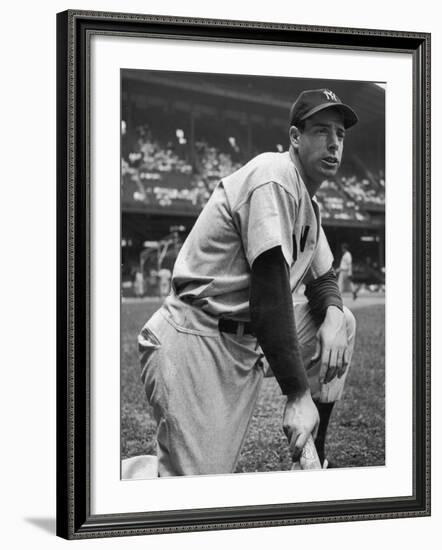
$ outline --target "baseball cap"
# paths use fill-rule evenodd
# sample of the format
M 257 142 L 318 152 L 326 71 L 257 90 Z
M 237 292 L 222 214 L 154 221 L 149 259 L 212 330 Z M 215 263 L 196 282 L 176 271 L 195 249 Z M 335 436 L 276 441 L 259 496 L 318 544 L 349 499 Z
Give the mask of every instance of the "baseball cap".
M 334 92 L 326 88 L 322 89 L 302 91 L 290 109 L 290 125 L 295 125 L 300 121 L 304 120 L 318 112 L 331 107 L 338 109 L 342 113 L 344 120 L 344 126 L 346 129 L 352 126 L 358 122 L 358 118 L 355 112 L 348 105 L 344 104 Z

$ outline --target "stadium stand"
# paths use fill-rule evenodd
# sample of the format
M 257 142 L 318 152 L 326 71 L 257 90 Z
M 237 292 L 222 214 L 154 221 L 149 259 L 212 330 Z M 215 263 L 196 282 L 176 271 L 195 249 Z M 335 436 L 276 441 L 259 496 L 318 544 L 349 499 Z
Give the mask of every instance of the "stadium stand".
M 363 205 L 372 204 L 380 206 L 385 206 L 385 181 L 381 174 L 377 177 L 373 176 L 369 171 L 367 178 L 360 179 L 355 175 L 348 177 L 342 177 L 339 182 L 345 193 L 357 203 Z
M 291 102 L 300 90 L 323 86 L 317 82 L 300 79 L 277 79 L 236 75 L 216 75 L 123 70 L 122 91 L 121 191 L 122 227 L 122 279 L 129 281 L 140 267 L 140 257 L 145 249 L 145 242 L 165 239 L 170 227 L 178 223 L 186 228 L 180 238 L 184 238 L 218 182 L 260 152 L 288 150 L 287 115 Z M 385 122 L 384 118 L 385 90 L 373 84 L 335 81 L 330 86 L 357 110 L 361 122 L 347 139 L 343 165 L 336 179 L 324 182 L 316 196 L 320 207 L 322 221 L 335 257 L 339 259 L 340 243 L 344 241 L 351 245 L 355 265 L 369 257 L 381 268 L 384 264 L 385 200 L 385 177 L 383 171 L 385 156 Z M 149 281 L 145 273 L 145 286 L 156 284 Z M 161 267 L 155 265 L 150 274 Z
M 158 205 L 165 208 L 178 205 L 182 203 L 192 207 L 202 208 L 207 201 L 216 184 L 225 176 L 233 172 L 241 166 L 242 162 L 234 162 L 230 154 L 222 151 L 203 140 L 195 142 L 195 152 L 194 167 L 185 160 L 189 155 L 187 143 L 182 143 L 178 153 L 174 151 L 171 145 L 163 145 L 152 133 L 148 126 L 137 128 L 138 137 L 133 148 L 122 161 L 123 200 L 130 203 L 132 201 Z M 181 130 L 176 130 L 177 139 L 183 140 Z
M 169 146 L 162 144 L 146 126 L 137 129 L 140 137 L 136 141 L 136 145 L 122 162 L 123 186 L 123 194 L 128 202 L 133 201 L 144 202 L 162 207 L 169 207 L 180 202 L 188 203 L 194 207 L 201 208 L 207 201 L 216 184 L 224 177 L 240 167 L 243 162 L 234 161 L 231 155 L 204 140 L 195 141 L 195 158 L 193 167 L 186 159 L 189 155 L 187 143 L 176 153 L 169 142 Z M 324 182 L 317 196 L 323 219 L 367 221 L 368 215 L 363 209 L 368 205 L 385 206 L 385 183 L 382 177 L 375 178 L 370 172 L 370 178 L 359 178 L 355 175 L 342 177 Z M 177 130 L 178 138 L 182 134 Z M 278 150 L 276 143 L 274 149 Z

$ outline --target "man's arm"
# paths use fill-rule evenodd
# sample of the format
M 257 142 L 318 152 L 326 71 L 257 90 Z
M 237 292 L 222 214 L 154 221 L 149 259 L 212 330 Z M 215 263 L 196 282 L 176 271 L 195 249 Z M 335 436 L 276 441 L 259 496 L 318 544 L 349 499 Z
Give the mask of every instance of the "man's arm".
M 263 350 L 282 391 L 285 395 L 305 393 L 309 388 L 306 372 L 304 368 L 296 332 L 289 278 L 289 269 L 279 246 L 260 255 L 252 264 L 250 303 L 251 320 L 260 345 Z
M 306 285 L 304 293 L 308 300 L 312 314 L 317 324 L 320 325 L 323 321 L 328 307 L 334 306 L 343 311 L 343 303 L 342 298 L 337 281 L 335 271 L 331 267 L 326 273 L 319 277 L 310 281 Z
M 306 373 L 303 363 L 296 331 L 289 277 L 289 268 L 285 260 L 280 246 L 264 252 L 252 264 L 250 302 L 251 321 L 262 349 L 283 392 L 288 397 L 284 413 L 283 428 L 289 440 L 291 453 L 296 461 L 310 434 L 316 435 L 319 419 L 317 410 L 312 400 Z
M 314 318 L 319 327 L 317 334 L 317 346 L 312 361 L 317 361 L 321 356 L 320 383 L 329 383 L 335 376 L 342 377 L 348 365 L 348 344 L 345 317 L 343 313 L 343 306 L 342 297 L 337 282 L 334 270 L 332 268 L 321 276 L 311 281 L 306 285 L 305 294 L 308 300 Z

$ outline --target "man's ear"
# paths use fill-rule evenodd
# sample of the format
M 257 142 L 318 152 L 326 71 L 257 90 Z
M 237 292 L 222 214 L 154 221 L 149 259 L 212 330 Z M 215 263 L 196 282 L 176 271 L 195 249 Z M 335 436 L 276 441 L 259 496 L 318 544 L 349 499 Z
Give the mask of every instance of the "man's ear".
M 298 148 L 299 144 L 299 138 L 301 134 L 297 127 L 292 125 L 289 129 L 289 134 L 290 144 L 296 149 Z

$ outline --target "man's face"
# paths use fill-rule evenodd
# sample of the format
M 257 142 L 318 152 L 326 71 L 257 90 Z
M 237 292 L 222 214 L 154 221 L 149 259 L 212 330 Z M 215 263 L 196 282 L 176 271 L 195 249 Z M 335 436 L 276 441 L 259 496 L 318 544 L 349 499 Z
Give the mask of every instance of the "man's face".
M 340 165 L 342 157 L 345 132 L 343 118 L 339 111 L 333 108 L 329 108 L 319 112 L 306 119 L 305 124 L 305 128 L 302 132 L 295 135 L 291 133 L 291 142 L 297 152 L 304 171 L 305 176 L 315 183 L 322 183 L 325 179 L 330 178 L 335 176 Z

